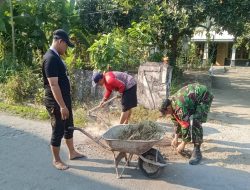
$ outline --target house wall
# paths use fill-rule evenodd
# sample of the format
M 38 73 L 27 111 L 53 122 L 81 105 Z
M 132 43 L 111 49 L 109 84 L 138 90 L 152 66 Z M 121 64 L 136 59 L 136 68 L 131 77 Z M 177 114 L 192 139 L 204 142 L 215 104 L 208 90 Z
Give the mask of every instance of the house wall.
M 216 63 L 216 65 L 221 66 L 223 66 L 225 61 L 225 58 L 228 58 L 228 43 L 218 43 L 217 48 Z

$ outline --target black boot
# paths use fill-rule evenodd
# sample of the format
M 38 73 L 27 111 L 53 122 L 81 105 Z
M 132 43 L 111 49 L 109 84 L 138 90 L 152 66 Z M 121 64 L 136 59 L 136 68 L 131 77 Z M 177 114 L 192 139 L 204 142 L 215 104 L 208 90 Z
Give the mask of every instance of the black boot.
M 191 165 L 195 165 L 199 164 L 202 158 L 202 155 L 200 149 L 201 144 L 194 144 L 194 147 L 192 155 L 190 161 L 189 159 L 189 164 Z

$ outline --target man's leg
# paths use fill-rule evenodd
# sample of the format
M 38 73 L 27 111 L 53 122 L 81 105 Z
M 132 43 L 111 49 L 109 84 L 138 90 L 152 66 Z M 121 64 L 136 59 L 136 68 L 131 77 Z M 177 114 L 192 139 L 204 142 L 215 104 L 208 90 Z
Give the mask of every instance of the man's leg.
M 124 123 L 124 124 L 128 124 L 130 117 L 131 117 L 132 109 L 128 110 L 129 113 L 127 118 Z
M 60 154 L 59 155 L 60 151 L 60 147 L 52 146 L 51 144 L 51 149 L 53 157 L 53 163 L 54 167 L 60 170 L 65 170 L 69 168 L 66 164 L 61 161 Z
M 63 125 L 61 119 L 61 115 L 60 110 L 53 107 L 47 107 L 47 110 L 50 116 L 51 120 L 52 131 L 51 140 L 51 150 L 53 158 L 53 162 L 52 163 L 54 167 L 60 170 L 65 170 L 69 168 L 65 163 L 63 163 L 60 157 L 60 150 L 61 140 L 63 136 L 63 129 L 64 131 Z
M 178 134 L 174 134 L 174 137 L 172 141 L 171 140 L 171 145 L 175 150 L 177 148 L 178 144 Z
M 189 130 L 189 128 L 184 128 L 180 126 L 179 126 L 176 131 L 177 135 L 182 138 L 182 142 L 178 145 L 176 149 L 177 153 L 178 153 L 182 156 L 186 158 L 190 158 L 191 157 L 191 153 L 189 151 L 185 150 L 186 143 L 187 145 L 191 140 L 191 136 Z
M 200 163 L 202 159 L 202 156 L 200 148 L 203 141 L 203 129 L 201 123 L 197 122 L 199 121 L 194 121 L 192 135 L 193 135 L 193 139 L 194 147 L 193 152 L 191 158 L 189 162 L 190 165 L 196 165 Z
M 69 159 L 71 160 L 86 157 L 82 154 L 81 154 L 75 150 L 73 141 L 73 137 L 69 139 L 65 139 L 65 141 L 69 151 Z
M 120 124 L 127 124 L 125 122 L 129 116 L 129 110 L 126 111 L 121 113 L 120 120 Z
M 178 153 L 180 153 L 184 150 L 187 143 L 188 142 L 182 141 L 177 147 L 176 149 Z
M 192 165 L 196 165 L 200 163 L 202 159 L 202 156 L 200 148 L 201 147 L 201 143 L 194 143 L 194 147 L 192 155 L 190 161 L 189 159 L 189 164 Z
M 69 151 L 69 159 L 71 160 L 86 157 L 82 154 L 81 154 L 75 150 L 74 146 L 73 137 L 73 133 L 74 131 L 69 129 L 69 127 L 74 126 L 72 110 L 71 106 L 69 109 L 69 117 L 68 119 L 64 121 L 64 135 L 65 141 Z

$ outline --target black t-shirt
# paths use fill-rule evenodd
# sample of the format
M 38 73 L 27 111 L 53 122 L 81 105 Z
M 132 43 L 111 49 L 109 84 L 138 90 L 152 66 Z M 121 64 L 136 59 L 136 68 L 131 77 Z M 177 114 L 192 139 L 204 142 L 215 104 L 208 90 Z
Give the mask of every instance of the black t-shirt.
M 66 66 L 58 55 L 50 49 L 46 52 L 46 53 L 43 58 L 42 70 L 43 76 L 44 85 L 45 93 L 45 106 L 58 106 L 58 105 L 53 95 L 47 78 L 54 77 L 58 77 L 58 82 L 62 95 L 62 96 L 67 107 L 71 107 L 70 85 L 69 79 L 67 75 L 67 71 Z

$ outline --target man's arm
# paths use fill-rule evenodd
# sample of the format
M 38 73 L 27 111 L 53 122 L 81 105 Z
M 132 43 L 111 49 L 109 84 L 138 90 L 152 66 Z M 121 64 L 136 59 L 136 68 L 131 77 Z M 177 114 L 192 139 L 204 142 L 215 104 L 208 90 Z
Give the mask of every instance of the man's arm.
M 51 88 L 51 90 L 56 101 L 60 107 L 62 118 L 64 120 L 68 118 L 69 117 L 69 113 L 68 108 L 67 108 L 63 99 L 62 94 L 60 88 L 58 84 L 58 77 L 49 77 L 51 78 L 47 78 L 49 82 L 49 84 Z
M 125 88 L 125 87 L 124 83 L 119 80 L 116 79 L 112 77 L 113 78 L 108 78 L 107 81 L 108 85 L 112 87 L 112 89 L 118 89 L 119 93 L 122 94 L 124 92 Z M 101 108 L 106 100 L 107 101 L 110 96 L 112 92 L 113 91 L 107 88 L 106 89 L 106 90 L 103 98 L 99 105 Z
M 113 87 L 111 88 L 117 89 L 120 94 L 122 94 L 125 90 L 125 85 L 122 81 L 118 80 L 115 78 L 109 78 L 107 81 L 107 83 L 111 85 Z

